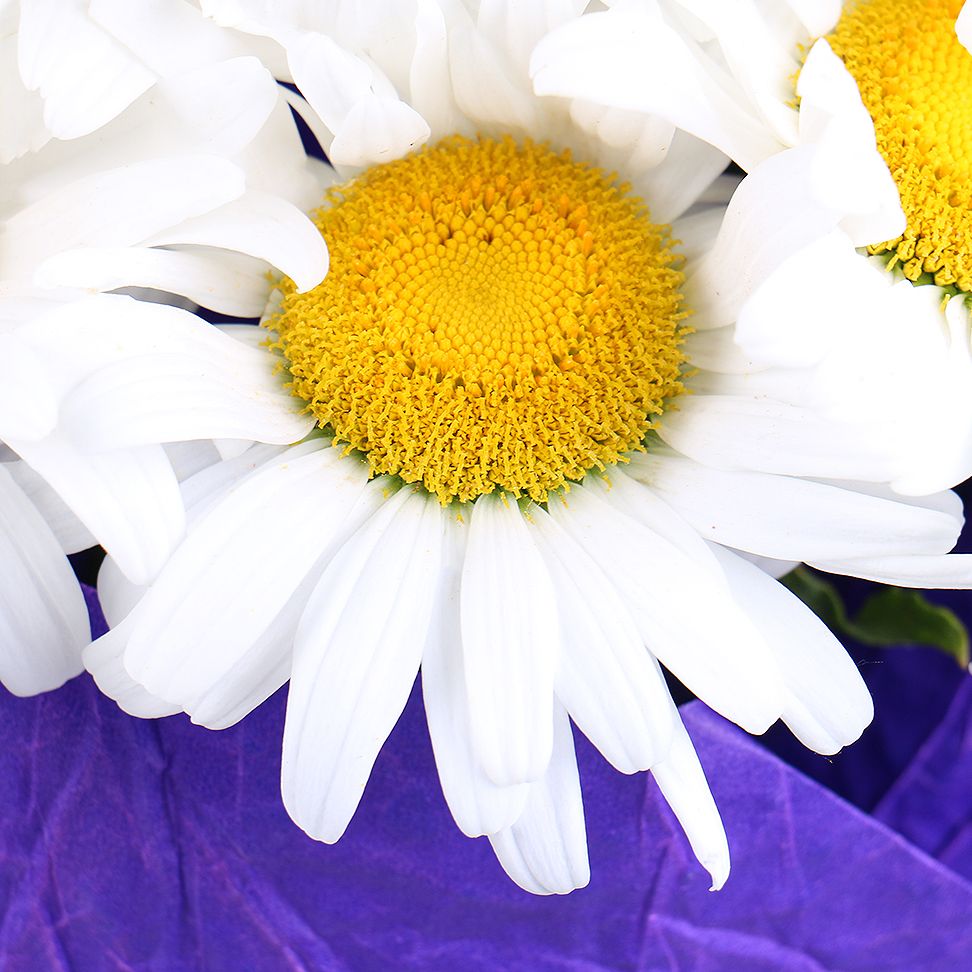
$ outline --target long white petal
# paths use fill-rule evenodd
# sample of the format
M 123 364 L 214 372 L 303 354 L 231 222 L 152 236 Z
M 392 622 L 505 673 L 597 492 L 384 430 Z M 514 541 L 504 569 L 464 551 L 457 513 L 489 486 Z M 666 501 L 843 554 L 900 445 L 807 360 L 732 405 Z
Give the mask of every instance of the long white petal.
M 478 498 L 473 507 L 462 574 L 460 603 L 462 642 L 473 744 L 486 773 L 499 785 L 510 785 L 540 778 L 549 760 L 552 744 L 552 714 L 554 678 L 560 641 L 555 593 L 546 568 L 515 500 L 495 493 Z
M 814 560 L 809 564 L 827 572 L 855 577 L 896 586 L 914 588 L 972 589 L 972 554 L 952 554 L 941 556 L 909 556 L 849 559 L 840 561 Z
M 145 160 L 89 175 L 55 190 L 20 210 L 7 221 L 0 236 L 0 268 L 4 277 L 29 276 L 39 262 L 60 251 L 85 246 L 122 246 L 135 244 L 171 225 L 220 207 L 241 196 L 245 188 L 244 174 L 235 164 L 216 156 L 199 155 Z
M 185 514 L 174 474 L 161 445 L 106 452 L 89 452 L 81 450 L 65 437 L 53 435 L 40 442 L 27 442 L 10 439 L 8 443 L 59 495 L 78 518 L 116 560 L 133 582 L 146 583 L 156 575 L 185 530 Z
M 781 560 L 831 560 L 888 555 L 945 553 L 953 547 L 962 524 L 961 514 L 914 505 L 905 498 L 872 495 L 839 485 L 762 473 L 713 469 L 683 457 L 655 453 L 631 458 L 631 473 L 662 495 L 703 536 L 724 545 Z
M 155 76 L 124 47 L 90 18 L 84 4 L 75 0 L 32 0 L 21 5 L 18 38 L 20 72 L 27 89 L 39 90 L 45 101 L 45 119 L 47 126 L 58 139 L 70 139 L 90 133 L 117 115 L 154 82 Z
M 123 658 L 132 626 L 130 619 L 126 618 L 87 647 L 83 654 L 84 666 L 92 676 L 101 692 L 115 701 L 124 712 L 140 718 L 159 718 L 180 712 L 180 707 L 155 696 L 132 678 L 124 667 Z
M 460 608 L 460 585 L 466 530 L 451 514 L 445 517 L 444 556 L 437 593 L 421 667 L 423 696 L 429 731 L 443 794 L 457 825 L 467 836 L 475 837 L 496 832 L 514 823 L 524 808 L 528 788 L 526 784 L 506 787 L 498 786 L 487 777 L 479 763 L 472 744 L 461 639 Z
M 364 466 L 320 441 L 293 449 L 249 475 L 200 518 L 134 612 L 137 618 L 124 661 L 132 677 L 157 695 L 191 710 L 226 674 L 232 671 L 269 627 L 315 565 L 353 529 L 345 523 L 366 485 L 367 472 Z
M 753 396 L 702 394 L 695 396 L 684 396 L 677 409 L 671 409 L 658 421 L 658 435 L 676 450 L 704 464 L 729 469 L 748 469 L 783 475 L 879 482 L 894 479 L 899 467 L 892 425 L 853 425 L 828 419 L 811 409 Z
M 48 527 L 58 540 L 65 553 L 74 553 L 97 545 L 97 541 L 90 531 L 67 506 L 57 492 L 25 462 L 16 462 L 4 463 L 3 466 L 37 509 Z
M 80 587 L 59 544 L 41 517 L 4 467 L 0 463 L 0 681 L 15 695 L 30 695 L 56 688 L 81 671 L 81 650 L 90 639 L 88 616 Z
M 199 248 L 184 251 L 142 247 L 87 247 L 60 252 L 49 258 L 38 269 L 34 279 L 44 286 L 66 286 L 108 291 L 124 287 L 143 287 L 166 291 L 186 297 L 195 303 L 227 315 L 241 317 L 259 317 L 264 310 L 269 291 L 265 264 L 243 254 Z
M 339 839 L 353 816 L 380 748 L 402 711 L 418 670 L 436 594 L 441 564 L 444 513 L 434 498 L 404 486 L 339 551 L 321 577 L 298 628 L 283 744 L 282 791 L 287 812 L 310 836 L 330 843 Z
M 767 646 L 729 594 L 725 580 L 714 577 L 708 565 L 697 563 L 657 533 L 615 509 L 583 486 L 574 486 L 563 499 L 550 503 L 551 516 L 582 546 L 612 582 L 631 613 L 647 645 L 660 662 L 709 705 L 750 732 L 761 733 L 779 717 L 783 707 L 784 690 L 776 665 Z
M 584 98 L 613 106 L 659 115 L 678 127 L 714 145 L 748 170 L 783 147 L 779 139 L 751 110 L 729 79 L 713 77 L 711 66 L 704 64 L 687 38 L 667 25 L 658 14 L 630 4 L 573 20 L 547 35 L 535 48 L 529 65 L 536 94 Z
M 299 441 L 313 428 L 314 418 L 302 412 L 303 405 L 284 386 L 283 377 L 275 372 L 276 357 L 267 351 L 248 348 L 212 328 L 207 342 L 197 342 L 192 351 L 179 351 L 174 341 L 159 341 L 171 347 L 163 351 L 107 364 L 79 383 L 65 398 L 61 406 L 68 418 L 60 424 L 65 433 L 94 450 L 129 448 L 155 443 L 202 439 L 232 438 L 282 444 Z
M 566 894 L 589 883 L 590 878 L 583 804 L 570 725 L 565 711 L 558 705 L 554 711 L 554 744 L 549 766 L 541 779 L 529 785 L 527 801 L 520 818 L 510 827 L 490 836 L 490 842 L 499 861 L 508 875 L 522 888 L 535 894 Z
M 683 829 L 695 856 L 710 874 L 712 881 L 711 890 L 720 890 L 727 880 L 730 869 L 730 858 L 728 844 L 722 820 L 708 786 L 705 774 L 689 736 L 677 712 L 673 744 L 668 758 L 652 768 L 652 775 Z
M 561 657 L 555 681 L 556 694 L 574 721 L 614 767 L 627 774 L 647 769 L 666 755 L 671 743 L 672 727 L 667 685 L 653 656 L 648 651 L 624 603 L 600 569 L 574 540 L 544 511 L 534 506 L 529 513 L 532 530 L 555 585 L 563 635 Z
M 276 267 L 294 281 L 301 293 L 320 283 L 328 269 L 328 254 L 325 242 L 309 218 L 290 202 L 261 190 L 251 189 L 217 209 L 213 207 L 203 215 L 196 216 L 162 230 L 144 242 L 150 246 L 195 244 L 238 251 L 263 260 Z
M 873 702 L 858 669 L 838 640 L 807 606 L 778 582 L 744 559 L 714 545 L 714 550 L 725 571 L 737 599 L 763 634 L 777 661 L 790 697 L 782 718 L 804 744 L 820 753 L 833 754 L 856 740 L 873 718 Z

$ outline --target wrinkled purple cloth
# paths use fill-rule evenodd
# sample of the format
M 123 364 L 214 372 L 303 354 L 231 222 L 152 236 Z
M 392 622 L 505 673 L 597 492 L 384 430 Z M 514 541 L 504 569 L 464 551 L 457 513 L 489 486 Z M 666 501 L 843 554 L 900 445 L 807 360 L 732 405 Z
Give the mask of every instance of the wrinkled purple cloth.
M 57 693 L 35 699 L 0 698 L 0 788 L 5 811 L 0 817 L 0 956 L 8 969 L 269 970 L 511 970 L 515 972 L 641 970 L 818 972 L 822 969 L 928 971 L 972 968 L 972 885 L 895 833 L 798 772 L 696 702 L 682 708 L 728 828 L 735 866 L 726 889 L 714 895 L 650 778 L 617 774 L 581 739 L 578 743 L 592 861 L 592 885 L 566 898 L 533 898 L 509 884 L 484 840 L 470 841 L 456 831 L 438 788 L 420 699 L 416 693 L 385 748 L 348 834 L 334 847 L 312 842 L 290 823 L 280 803 L 278 781 L 283 692 L 238 726 L 217 734 L 192 726 L 182 716 L 149 723 L 127 718 L 82 676 Z M 882 818 L 893 827 L 909 816 L 891 812 Z M 922 845 L 935 853 L 942 843 L 930 838 Z M 957 778 L 943 799 L 956 800 Z M 888 669 L 907 655 L 888 656 Z

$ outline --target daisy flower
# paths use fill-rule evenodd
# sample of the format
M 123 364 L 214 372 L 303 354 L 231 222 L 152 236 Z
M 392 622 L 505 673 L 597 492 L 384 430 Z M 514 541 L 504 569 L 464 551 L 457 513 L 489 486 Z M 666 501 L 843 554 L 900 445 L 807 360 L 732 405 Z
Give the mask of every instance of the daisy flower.
M 353 815 L 380 747 L 400 714 L 419 670 L 445 800 L 466 835 L 488 835 L 502 865 L 518 884 L 535 893 L 563 893 L 586 883 L 590 874 L 570 720 L 624 773 L 650 769 L 717 888 L 729 874 L 728 844 L 702 770 L 661 674 L 663 666 L 725 717 L 758 734 L 780 718 L 811 748 L 830 754 L 857 738 L 872 716 L 870 698 L 856 667 L 822 623 L 772 577 L 801 560 L 862 577 L 884 573 L 917 585 L 930 573 L 968 584 L 966 561 L 946 559 L 962 523 L 960 502 L 947 491 L 906 499 L 888 488 L 898 471 L 894 415 L 850 415 L 826 393 L 849 375 L 871 382 L 872 358 L 855 345 L 778 363 L 756 362 L 736 345 L 737 320 L 770 324 L 781 316 L 780 277 L 805 244 L 776 195 L 754 206 L 751 181 L 716 180 L 726 156 L 648 109 L 606 106 L 596 85 L 565 98 L 537 97 L 528 72 L 537 42 L 560 23 L 583 31 L 588 14 L 420 3 L 391 12 L 354 4 L 337 17 L 298 4 L 203 3 L 220 23 L 275 42 L 302 96 L 292 98 L 345 180 L 332 188 L 314 218 L 331 252 L 324 283 L 304 292 L 284 278 L 269 305 L 264 336 L 242 326 L 235 333 L 278 363 L 315 431 L 292 446 L 259 445 L 184 480 L 189 534 L 150 585 L 138 588 L 108 560 L 98 586 L 113 629 L 84 656 L 101 687 L 135 715 L 182 711 L 211 728 L 230 726 L 290 679 L 283 747 L 283 797 L 292 818 L 314 838 L 335 842 Z M 835 104 L 826 88 L 804 93 L 808 125 L 796 158 L 781 152 L 793 192 L 856 242 L 901 217 L 889 178 L 872 145 L 836 137 L 863 116 L 860 104 Z M 701 460 L 680 443 L 711 436 L 713 406 L 726 407 L 737 452 L 730 463 Z M 747 274 L 725 291 L 713 286 L 721 259 L 757 239 Z M 813 175 L 841 168 L 861 183 L 881 174 L 878 192 L 832 195 Z M 799 406 L 767 401 L 766 387 L 801 389 Z
M 965 125 L 972 72 L 967 13 L 959 0 L 927 0 L 907 6 L 879 0 L 809 4 L 788 0 L 745 0 L 732 4 L 663 0 L 656 3 L 626 2 L 552 32 L 532 53 L 531 70 L 538 93 L 567 97 L 594 90 L 601 102 L 626 110 L 648 110 L 721 148 L 755 178 L 749 198 L 755 210 L 777 198 L 791 213 L 789 235 L 804 237 L 805 248 L 783 261 L 778 297 L 800 294 L 783 321 L 766 326 L 740 319 L 736 339 L 755 362 L 790 360 L 795 366 L 818 361 L 852 341 L 882 360 L 865 382 L 836 380 L 825 390 L 833 405 L 856 419 L 897 412 L 898 454 L 888 479 L 899 492 L 917 495 L 949 486 L 972 475 L 972 359 L 967 298 L 972 281 L 972 243 L 968 180 L 970 164 Z M 817 109 L 821 102 L 844 105 L 844 122 L 829 132 L 863 163 L 857 169 L 824 168 L 800 150 L 819 124 Z M 903 211 L 889 204 L 879 206 L 881 220 L 844 220 L 835 230 L 830 215 L 857 197 L 864 204 L 886 197 L 891 179 Z M 788 192 L 797 165 L 807 166 L 815 187 L 811 199 L 798 199 Z M 723 284 L 739 280 L 750 252 L 742 247 L 721 266 Z M 713 451 L 695 444 L 692 455 L 725 465 L 737 444 L 731 437 Z M 799 407 L 802 402 L 784 387 L 766 391 L 778 403 Z M 832 285 L 820 296 L 814 282 L 826 274 Z M 874 145 L 890 172 L 879 170 Z
M 326 271 L 326 247 L 302 210 L 319 190 L 270 72 L 249 54 L 214 61 L 224 51 L 195 37 L 196 64 L 181 62 L 147 74 L 75 5 L 24 4 L 18 33 L 4 38 L 4 71 L 10 72 L 13 49 L 24 72 L 13 65 L 23 90 L 37 86 L 47 136 L 24 136 L 4 168 L 0 207 L 0 488 L 4 535 L 0 551 L 0 680 L 19 695 L 51 689 L 82 670 L 80 648 L 90 640 L 83 599 L 64 555 L 101 542 L 135 583 L 148 582 L 183 535 L 185 516 L 173 462 L 185 466 L 187 447 L 166 453 L 161 441 L 216 437 L 225 452 L 240 448 L 230 441 L 241 432 L 284 443 L 304 435 L 311 424 L 296 411 L 265 356 L 234 341 L 186 310 L 110 292 L 127 286 L 148 297 L 160 290 L 181 295 L 183 304 L 235 315 L 259 313 L 267 300 L 262 276 L 273 265 L 310 288 Z M 286 175 L 287 197 L 263 189 L 271 169 Z M 219 30 L 195 15 L 206 39 Z M 117 104 L 99 97 L 103 85 L 119 96 Z M 158 387 L 165 387 L 164 415 L 156 408 Z M 59 59 L 69 41 L 74 59 Z M 88 70 L 97 61 L 104 75 Z

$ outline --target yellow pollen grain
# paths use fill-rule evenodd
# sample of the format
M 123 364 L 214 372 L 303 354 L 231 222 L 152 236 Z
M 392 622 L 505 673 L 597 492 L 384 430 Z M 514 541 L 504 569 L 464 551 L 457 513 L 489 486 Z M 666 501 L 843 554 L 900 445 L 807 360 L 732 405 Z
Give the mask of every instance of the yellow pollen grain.
M 443 502 L 468 501 L 497 489 L 543 502 L 551 492 L 638 449 L 666 401 L 681 391 L 682 279 L 666 228 L 651 223 L 642 203 L 595 169 L 540 144 L 453 137 L 404 159 L 371 169 L 332 193 L 314 218 L 330 250 L 330 269 L 322 285 L 302 295 L 285 279 L 280 312 L 268 322 L 288 363 L 293 391 L 336 440 L 366 455 L 373 475 L 390 474 L 423 486 Z
M 828 41 L 854 77 L 875 126 L 878 147 L 895 179 L 908 224 L 903 236 L 868 248 L 871 253 L 892 253 L 892 265 L 900 265 L 906 277 L 917 282 L 927 275 L 937 284 L 972 292 L 972 62 L 972 56 L 957 40 L 954 24 L 963 0 L 851 0 Z

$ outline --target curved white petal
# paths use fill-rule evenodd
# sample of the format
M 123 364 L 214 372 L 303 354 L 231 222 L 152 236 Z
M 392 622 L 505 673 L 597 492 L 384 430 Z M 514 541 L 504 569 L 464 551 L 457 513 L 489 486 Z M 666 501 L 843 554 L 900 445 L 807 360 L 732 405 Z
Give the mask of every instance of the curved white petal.
M 405 486 L 345 543 L 325 570 L 302 617 L 295 640 L 294 659 L 283 744 L 281 786 L 287 812 L 310 836 L 331 843 L 340 838 L 355 812 L 379 750 L 403 710 L 419 667 L 437 590 L 441 565 L 444 512 L 435 498 Z
M 815 143 L 816 152 L 810 176 L 815 193 L 839 218 L 839 225 L 858 247 L 895 238 L 905 230 L 905 219 L 896 185 L 876 145 L 873 123 L 861 100 L 856 81 L 825 40 L 820 38 L 812 47 L 805 60 L 797 81 L 797 93 L 800 100 L 800 140 L 802 144 Z
M 714 577 L 708 564 L 697 563 L 659 534 L 619 512 L 584 486 L 574 486 L 563 499 L 550 503 L 550 514 L 588 553 L 614 585 L 634 619 L 647 645 L 660 662 L 712 707 L 751 732 L 762 733 L 782 712 L 784 691 L 776 665 L 767 646 L 728 593 L 725 579 Z
M 191 711 L 224 677 L 246 661 L 247 654 L 269 628 L 314 567 L 349 532 L 348 518 L 366 486 L 366 467 L 320 441 L 289 450 L 252 473 L 213 504 L 174 553 L 133 614 L 137 619 L 124 660 L 130 675 L 153 693 Z
M 57 492 L 37 473 L 26 462 L 5 462 L 3 466 L 40 514 L 50 530 L 57 539 L 65 553 L 75 553 L 97 545 L 97 541 L 90 531 L 67 506 Z
M 243 254 L 195 247 L 185 250 L 138 247 L 86 247 L 57 253 L 42 263 L 35 274 L 35 280 L 43 286 L 63 286 L 105 291 L 126 287 L 142 287 L 165 291 L 187 297 L 195 303 L 227 315 L 241 317 L 258 317 L 264 312 L 269 292 L 265 264 Z
M 528 796 L 522 814 L 512 826 L 490 836 L 490 842 L 497 857 L 506 872 L 521 888 L 535 894 L 566 894 L 589 883 L 590 878 L 583 804 L 570 725 L 565 711 L 558 704 L 554 711 L 554 745 L 549 765 L 542 778 L 528 785 Z
M 421 666 L 424 705 L 439 778 L 446 801 L 460 830 L 470 838 L 496 832 L 512 825 L 522 813 L 528 790 L 527 784 L 499 787 L 485 774 L 474 752 L 471 735 L 461 637 L 460 610 L 460 586 L 466 528 L 451 514 L 445 517 L 444 553 L 436 604 L 433 610 Z
M 62 407 L 67 417 L 61 424 L 62 433 L 91 449 L 130 448 L 156 443 L 198 439 L 235 438 L 281 444 L 298 441 L 313 429 L 314 417 L 302 413 L 303 404 L 284 387 L 284 377 L 275 372 L 276 357 L 265 350 L 252 349 L 203 324 L 207 331 L 190 351 L 180 349 L 177 342 L 160 335 L 160 351 L 107 364 L 79 383 L 64 399 Z
M 5 468 L 6 464 L 0 464 L 0 681 L 14 694 L 24 696 L 54 689 L 81 671 L 81 650 L 90 640 L 88 616 L 80 587 L 59 544 L 38 513 Z
M 115 701 L 122 710 L 130 715 L 141 718 L 159 718 L 180 712 L 180 707 L 153 695 L 141 685 L 132 679 L 122 663 L 132 625 L 130 619 L 125 618 L 116 626 L 89 645 L 83 652 L 84 666 L 94 679 L 101 692 Z
M 676 710 L 674 739 L 669 756 L 651 769 L 652 774 L 662 794 L 674 813 L 684 831 L 695 856 L 711 876 L 713 891 L 722 889 L 729 875 L 730 859 L 728 844 L 721 817 L 713 799 L 702 766 L 688 734 Z
M 28 277 L 39 263 L 55 253 L 84 246 L 125 246 L 135 244 L 168 227 L 234 201 L 245 192 L 244 172 L 224 158 L 202 154 L 144 160 L 85 176 L 44 195 L 9 218 L 0 233 L 0 274 L 6 277 Z
M 460 605 L 462 644 L 473 745 L 486 774 L 499 785 L 510 785 L 539 779 L 549 761 L 552 743 L 553 684 L 561 640 L 555 593 L 547 570 L 515 500 L 495 493 L 479 497 L 473 505 L 462 572 Z
M 782 716 L 783 720 L 806 746 L 822 754 L 834 754 L 857 739 L 873 718 L 873 702 L 858 669 L 838 640 L 805 604 L 778 582 L 744 559 L 714 545 L 714 550 L 725 571 L 737 599 L 763 634 L 777 661 L 790 697 Z
M 834 484 L 755 472 L 721 470 L 701 465 L 688 458 L 654 453 L 632 457 L 631 472 L 670 503 L 702 536 L 728 546 L 780 560 L 838 559 L 889 555 L 945 553 L 955 544 L 962 524 L 960 512 L 915 505 L 903 498 L 895 499 L 892 494 L 872 495 Z
M 156 575 L 184 531 L 185 515 L 174 474 L 161 445 L 106 452 L 90 452 L 80 449 L 65 437 L 52 435 L 40 442 L 28 442 L 12 439 L 7 442 L 55 491 L 135 583 L 146 583 Z
M 705 465 L 732 470 L 751 470 L 782 475 L 877 482 L 893 480 L 899 468 L 897 433 L 892 424 L 850 424 L 826 418 L 813 409 L 751 395 L 700 394 L 680 398 L 677 407 L 669 410 L 658 422 L 656 430 L 661 438 L 676 450 Z
M 336 132 L 327 157 L 337 166 L 362 167 L 392 161 L 423 145 L 429 138 L 430 128 L 424 119 L 406 103 L 400 100 L 369 95 L 354 105 Z
M 116 562 L 110 556 L 105 558 L 98 572 L 97 585 L 98 598 L 105 618 L 110 628 L 114 629 L 119 626 L 135 607 L 144 595 L 145 586 L 132 583 L 125 575 Z
M 843 561 L 819 560 L 810 561 L 809 565 L 828 572 L 855 577 L 900 587 L 920 588 L 971 589 L 972 585 L 972 554 L 952 554 L 941 556 L 908 556 L 848 559 Z
M 705 63 L 689 38 L 667 25 L 657 12 L 628 3 L 602 13 L 596 13 L 573 20 L 545 36 L 535 48 L 529 63 L 535 94 L 588 99 L 600 103 L 661 116 L 678 127 L 714 145 L 748 170 L 784 146 L 776 135 L 752 113 L 730 78 L 713 76 L 713 66 Z
M 531 527 L 556 589 L 563 635 L 561 657 L 555 681 L 555 692 L 575 723 L 615 768 L 628 774 L 647 769 L 668 754 L 672 730 L 667 687 L 656 661 L 647 649 L 625 605 L 597 565 L 586 554 L 545 511 L 535 507 L 530 510 Z
M 309 218 L 290 202 L 260 190 L 250 189 L 218 208 L 212 207 L 203 215 L 194 216 L 176 225 L 173 219 L 166 227 L 144 241 L 148 246 L 179 245 L 190 244 L 222 248 L 247 254 L 270 263 L 292 279 L 301 293 L 320 283 L 328 269 L 328 254 L 325 242 Z
M 24 83 L 29 90 L 39 90 L 44 100 L 45 124 L 57 138 L 69 139 L 90 133 L 116 116 L 153 83 L 155 75 L 90 18 L 82 0 L 30 0 L 21 4 L 18 38 L 19 66 Z

